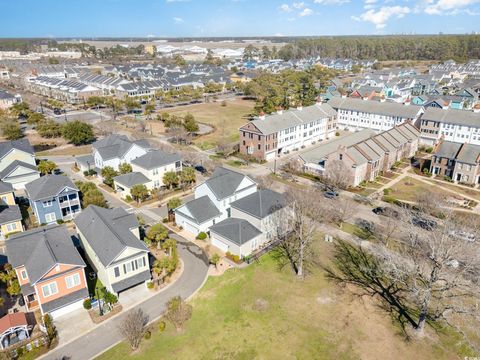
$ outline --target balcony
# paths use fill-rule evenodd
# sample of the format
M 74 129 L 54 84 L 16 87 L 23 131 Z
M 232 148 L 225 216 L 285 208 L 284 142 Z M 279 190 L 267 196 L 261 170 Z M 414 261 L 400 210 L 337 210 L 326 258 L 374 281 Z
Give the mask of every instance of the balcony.
M 67 200 L 59 201 L 60 207 L 60 208 L 64 208 L 77 205 L 81 205 L 80 204 L 78 197 L 77 198 L 69 200 Z
M 29 311 L 33 311 L 37 309 L 39 306 L 38 300 L 33 300 L 28 302 L 27 301 L 26 306 Z

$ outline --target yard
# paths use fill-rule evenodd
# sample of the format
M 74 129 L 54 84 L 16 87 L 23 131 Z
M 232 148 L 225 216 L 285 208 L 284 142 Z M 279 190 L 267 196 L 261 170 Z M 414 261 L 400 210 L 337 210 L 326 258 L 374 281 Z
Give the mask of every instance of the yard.
M 230 270 L 220 277 L 210 277 L 205 285 L 192 302 L 193 316 L 182 333 L 177 333 L 169 322 L 164 333 L 160 333 L 155 325 L 151 339 L 143 341 L 139 350 L 132 354 L 124 341 L 99 357 L 103 360 L 114 359 L 243 359 L 431 359 L 451 359 L 472 356 L 458 336 L 450 331 L 431 332 L 422 340 L 406 341 L 399 333 L 399 329 L 384 311 L 377 306 L 370 297 L 360 298 L 326 280 L 322 267 L 315 267 L 305 281 L 298 281 L 288 268 L 280 269 L 272 253 L 243 270 Z M 317 251 L 321 263 L 327 261 L 332 245 L 319 239 Z
M 444 195 L 444 191 L 443 191 L 437 187 L 431 186 L 421 181 L 414 179 L 410 177 L 406 177 L 391 187 L 392 192 L 389 194 L 397 199 L 407 201 L 416 202 L 422 194 L 424 194 L 427 192 L 437 192 Z
M 222 106 L 222 102 L 215 102 L 198 104 L 178 107 L 171 109 L 165 109 L 161 111 L 180 116 L 184 116 L 188 113 L 193 114 L 197 122 L 204 123 L 213 126 L 214 130 L 212 133 L 200 136 L 194 140 L 194 143 L 203 149 L 211 149 L 223 141 L 227 143 L 238 141 L 239 137 L 238 129 L 248 121 L 247 116 L 253 111 L 254 101 L 237 99 L 232 101 L 226 101 L 226 106 Z

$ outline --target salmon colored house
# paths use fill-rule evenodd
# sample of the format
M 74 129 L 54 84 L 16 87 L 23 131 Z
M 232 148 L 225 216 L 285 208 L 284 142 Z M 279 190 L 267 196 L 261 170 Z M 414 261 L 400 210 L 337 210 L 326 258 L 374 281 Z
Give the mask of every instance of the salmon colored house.
M 84 269 L 86 265 L 73 243 L 72 239 L 65 226 L 55 225 L 50 225 L 11 236 L 7 244 L 7 252 L 8 260 L 15 270 L 20 284 L 27 311 L 33 311 L 40 308 L 42 315 L 48 313 L 53 317 L 57 317 L 83 307 L 83 299 L 88 297 L 87 284 Z

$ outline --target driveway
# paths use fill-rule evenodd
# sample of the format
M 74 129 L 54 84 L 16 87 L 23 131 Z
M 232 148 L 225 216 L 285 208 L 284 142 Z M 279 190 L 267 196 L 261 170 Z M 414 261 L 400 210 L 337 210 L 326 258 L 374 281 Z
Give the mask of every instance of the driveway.
M 178 295 L 185 299 L 191 297 L 203 284 L 207 276 L 208 266 L 208 260 L 206 256 L 199 247 L 175 234 L 169 235 L 177 240 L 179 254 L 183 261 L 184 265 L 184 269 L 180 278 L 169 287 L 134 307 L 134 309 L 141 308 L 148 315 L 150 320 L 158 319 L 164 313 L 167 301 L 173 297 Z M 122 340 L 122 336 L 119 331 L 118 327 L 124 319 L 127 312 L 121 312 L 119 315 L 96 326 L 91 331 L 81 334 L 77 334 L 77 338 L 72 340 L 68 343 L 53 350 L 41 358 L 44 359 L 60 359 L 64 357 L 72 360 L 79 359 L 91 359 L 98 355 Z

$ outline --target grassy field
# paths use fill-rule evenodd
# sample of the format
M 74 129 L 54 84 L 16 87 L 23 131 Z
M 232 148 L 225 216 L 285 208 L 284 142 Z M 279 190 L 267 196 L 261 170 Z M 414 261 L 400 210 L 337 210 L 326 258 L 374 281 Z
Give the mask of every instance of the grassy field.
M 400 200 L 412 201 L 413 202 L 417 201 L 420 196 L 426 192 L 439 192 L 443 194 L 445 192 L 440 189 L 436 187 L 433 187 L 425 183 L 410 177 L 406 177 L 391 187 L 392 191 L 390 195 Z
M 204 360 L 237 359 L 394 359 L 458 359 L 470 353 L 461 351 L 463 344 L 455 334 L 431 333 L 422 340 L 406 341 L 399 333 L 399 329 L 381 309 L 368 297 L 360 298 L 328 281 L 320 267 L 315 268 L 304 281 L 297 280 L 288 268 L 281 269 L 270 253 L 244 270 L 230 270 L 220 277 L 210 277 L 204 287 L 193 300 L 193 316 L 182 333 L 177 333 L 168 322 L 166 332 L 160 333 L 155 327 L 150 340 L 144 340 L 139 350 L 131 354 L 127 343 L 121 343 L 100 356 L 101 360 L 142 359 L 200 359 Z M 321 261 L 325 260 L 331 250 L 332 244 L 318 241 L 318 256 Z
M 472 188 L 472 189 L 465 187 L 458 186 L 454 184 L 439 180 L 440 181 L 431 180 L 427 180 L 433 184 L 452 190 L 456 192 L 461 195 L 468 196 L 477 200 L 478 201 L 480 201 L 480 191 Z
M 92 149 L 91 145 L 87 145 L 75 146 L 71 145 L 73 146 L 68 146 L 60 148 L 52 148 L 54 149 L 38 152 L 35 154 L 38 156 L 44 156 L 65 155 L 82 155 L 91 154 L 92 150 Z
M 214 147 L 220 143 L 224 138 L 227 143 L 238 141 L 239 137 L 238 129 L 248 121 L 247 117 L 252 111 L 255 102 L 239 99 L 231 101 L 226 101 L 227 106 L 222 106 L 220 102 L 216 102 L 199 104 L 184 106 L 172 109 L 165 109 L 166 112 L 180 116 L 184 116 L 189 112 L 194 115 L 196 120 L 199 122 L 211 125 L 216 129 L 212 133 L 198 137 L 194 142 L 201 148 L 206 150 Z

